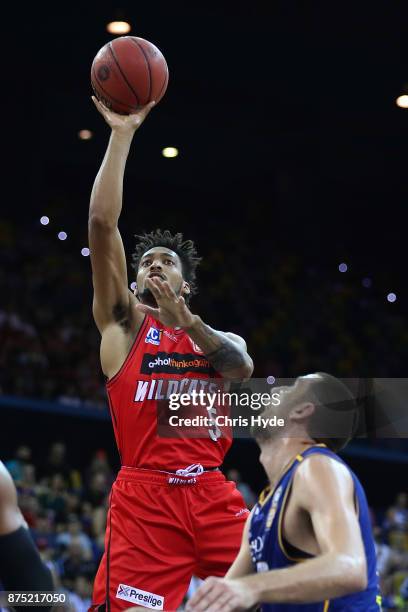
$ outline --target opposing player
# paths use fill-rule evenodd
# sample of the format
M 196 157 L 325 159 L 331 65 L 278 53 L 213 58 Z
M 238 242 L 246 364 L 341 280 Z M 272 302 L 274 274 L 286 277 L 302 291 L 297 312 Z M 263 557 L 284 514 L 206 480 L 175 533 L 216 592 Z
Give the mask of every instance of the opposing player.
M 17 493 L 10 475 L 2 463 L 0 461 L 0 582 L 6 591 L 16 592 L 21 591 L 33 591 L 52 592 L 54 588 L 52 577 L 50 571 L 43 563 L 30 535 L 26 524 L 17 504 Z M 18 606 L 12 606 L 16 609 L 23 609 Z M 49 610 L 51 606 L 41 608 Z
M 151 109 L 152 103 L 132 116 L 121 116 L 111 112 L 94 98 L 94 103 L 112 130 L 109 145 L 92 191 L 89 216 L 89 236 L 94 288 L 93 314 L 102 338 L 100 352 L 102 369 L 107 379 L 107 389 L 111 414 L 122 466 L 111 492 L 104 553 L 95 581 L 93 599 L 93 609 L 121 610 L 133 605 L 160 610 L 175 610 L 181 602 L 193 574 L 203 578 L 211 574 L 223 576 L 238 552 L 247 511 L 234 483 L 226 481 L 219 468 L 232 440 L 212 422 L 204 435 L 196 438 L 158 435 L 158 421 L 168 407 L 162 400 L 173 394 L 215 388 L 210 380 L 249 378 L 253 368 L 244 340 L 235 334 L 215 331 L 189 310 L 189 297 L 195 292 L 195 272 L 199 261 L 193 242 L 182 240 L 182 235 L 158 230 L 140 237 L 133 257 L 137 284 L 134 295 L 129 289 L 125 253 L 117 225 L 121 210 L 124 169 L 133 135 Z
M 253 433 L 261 449 L 260 459 L 271 485 L 262 495 L 247 520 L 240 552 L 225 579 L 208 578 L 189 602 L 187 609 L 193 611 L 229 612 L 249 609 L 259 603 L 263 612 L 362 612 L 379 612 L 381 603 L 376 576 L 376 559 L 367 503 L 363 488 L 355 475 L 336 454 L 350 440 L 356 424 L 356 405 L 350 392 L 342 382 L 327 374 L 321 373 L 298 378 L 294 386 L 279 388 L 280 404 L 267 409 L 262 415 L 266 418 L 275 415 L 285 420 L 284 428 L 257 427 Z

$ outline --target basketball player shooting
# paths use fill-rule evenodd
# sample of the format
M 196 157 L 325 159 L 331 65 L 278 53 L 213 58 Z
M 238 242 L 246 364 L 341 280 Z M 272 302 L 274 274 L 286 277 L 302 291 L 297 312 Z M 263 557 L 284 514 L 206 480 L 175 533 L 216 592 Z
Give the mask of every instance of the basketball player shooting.
M 284 428 L 255 427 L 253 434 L 261 449 L 260 460 L 271 484 L 262 494 L 247 520 L 239 554 L 224 579 L 211 577 L 204 582 L 188 603 L 187 611 L 230 612 L 244 610 L 260 605 L 262 612 L 380 612 L 381 604 L 376 575 L 376 558 L 367 501 L 359 480 L 336 453 L 347 444 L 355 429 L 357 408 L 351 393 L 342 382 L 327 374 L 321 373 L 298 378 L 293 386 L 273 389 L 280 395 L 280 405 L 268 407 L 263 416 L 284 418 Z M 334 431 L 330 424 L 334 419 L 342 437 L 330 438 L 323 433 Z
M 111 492 L 104 553 L 94 584 L 93 609 L 114 611 L 128 608 L 129 604 L 159 610 L 175 610 L 181 603 L 193 574 L 202 578 L 212 575 L 224 576 L 238 552 L 247 511 L 242 498 L 232 482 L 227 482 L 219 469 L 232 440 L 216 427 L 210 427 L 205 437 L 193 438 L 161 437 L 157 435 L 157 410 L 166 386 L 177 394 L 188 383 L 208 384 L 209 378 L 248 379 L 254 368 L 243 339 L 234 334 L 215 331 L 189 309 L 189 300 L 196 290 L 195 273 L 199 261 L 193 242 L 182 240 L 182 235 L 159 230 L 140 236 L 133 259 L 137 284 L 134 294 L 129 290 L 125 253 L 118 227 L 122 204 L 122 194 L 125 165 L 133 137 L 152 107 L 152 102 L 133 115 L 117 115 L 93 97 L 96 107 L 111 128 L 110 141 L 92 191 L 89 216 L 89 238 L 94 290 L 93 314 L 101 336 L 100 356 L 102 369 L 107 379 L 107 391 L 115 435 L 122 466 Z

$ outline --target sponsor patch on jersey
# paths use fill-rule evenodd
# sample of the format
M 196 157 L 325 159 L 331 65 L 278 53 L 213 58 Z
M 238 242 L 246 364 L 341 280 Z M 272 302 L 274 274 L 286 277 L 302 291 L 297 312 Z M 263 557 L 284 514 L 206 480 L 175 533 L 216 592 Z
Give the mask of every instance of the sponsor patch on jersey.
M 145 343 L 150 343 L 159 347 L 162 334 L 162 330 L 160 330 L 152 326 L 149 330 L 147 334 L 145 339 Z
M 252 554 L 256 556 L 257 554 L 259 557 L 260 553 L 262 553 L 264 545 L 264 540 L 263 536 L 257 536 L 257 537 L 251 540 L 250 543 L 250 549 Z
M 163 331 L 164 335 L 172 341 L 175 342 L 179 341 L 178 340 L 178 338 L 174 335 L 169 332 L 170 331 L 164 330 Z
M 239 517 L 243 515 L 244 514 L 248 514 L 250 512 L 247 508 L 243 508 L 241 509 L 236 513 L 235 514 L 236 517 Z
M 116 595 L 117 598 L 148 608 L 156 610 L 164 610 L 164 597 L 156 594 L 139 589 L 135 587 L 124 584 L 119 584 Z
M 211 373 L 212 369 L 208 360 L 204 357 L 198 357 L 194 354 L 157 352 L 157 354 L 144 353 L 140 371 L 145 374 L 151 375 L 153 373 L 184 374 L 190 372 L 196 373 L 198 372 L 207 374 Z

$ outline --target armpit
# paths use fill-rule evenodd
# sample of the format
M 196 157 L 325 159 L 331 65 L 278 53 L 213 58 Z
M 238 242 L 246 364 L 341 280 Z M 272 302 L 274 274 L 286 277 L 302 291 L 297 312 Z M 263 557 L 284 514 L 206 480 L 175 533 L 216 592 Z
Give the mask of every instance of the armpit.
M 126 305 L 122 302 L 115 304 L 112 310 L 113 320 L 120 325 L 125 331 L 129 331 L 131 326 L 130 325 L 129 308 L 129 304 Z

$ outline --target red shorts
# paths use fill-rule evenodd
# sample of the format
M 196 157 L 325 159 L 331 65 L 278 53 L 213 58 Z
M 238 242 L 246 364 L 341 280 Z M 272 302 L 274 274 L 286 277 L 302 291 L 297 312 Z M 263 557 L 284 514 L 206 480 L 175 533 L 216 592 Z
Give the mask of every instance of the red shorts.
M 99 605 L 105 607 L 106 612 L 114 612 L 136 606 L 159 610 L 176 610 L 182 601 L 193 575 L 204 578 L 210 575 L 224 576 L 239 551 L 243 529 L 248 513 L 244 502 L 234 483 L 226 480 L 220 471 L 203 472 L 194 479 L 187 477 L 176 477 L 171 473 L 125 467 L 121 469 L 111 491 L 105 539 L 105 551 L 95 579 L 91 611 L 96 611 Z M 177 483 L 168 483 L 173 478 Z

